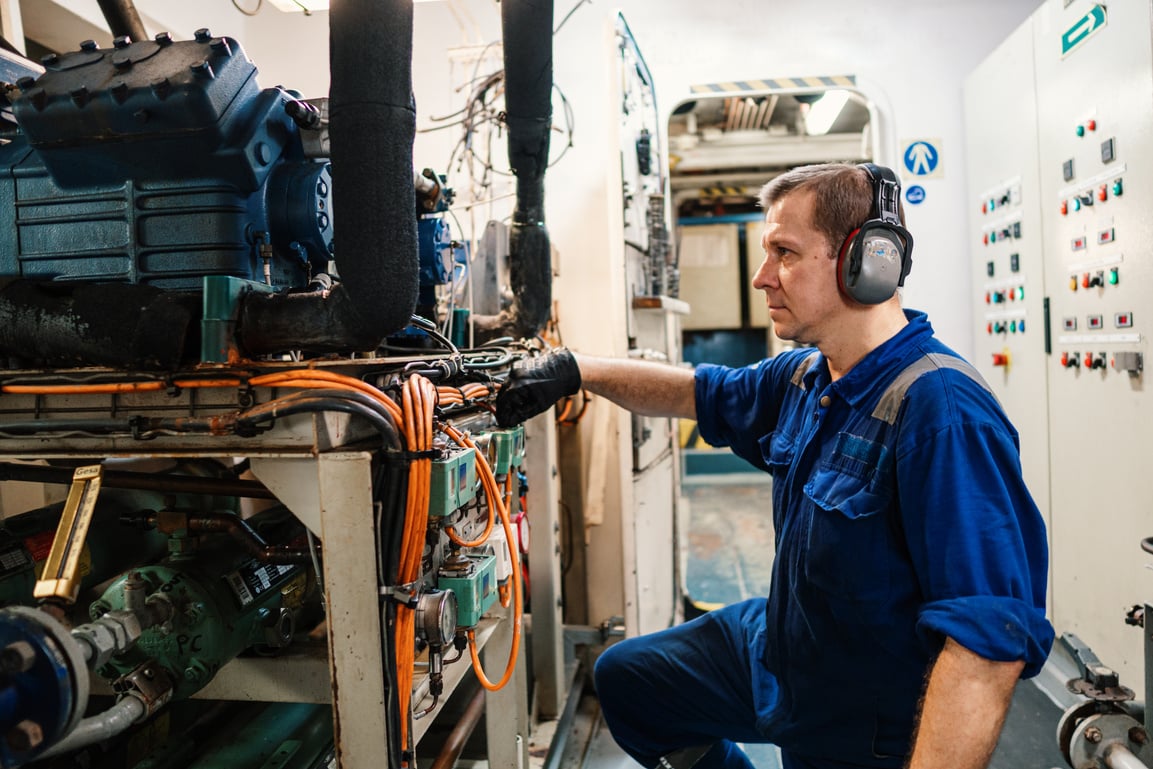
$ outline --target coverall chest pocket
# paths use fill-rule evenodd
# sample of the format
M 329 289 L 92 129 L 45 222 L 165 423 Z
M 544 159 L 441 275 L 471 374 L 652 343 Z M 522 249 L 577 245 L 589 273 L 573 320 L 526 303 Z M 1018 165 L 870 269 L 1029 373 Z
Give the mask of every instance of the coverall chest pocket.
M 893 492 L 886 481 L 884 468 L 887 451 L 883 445 L 858 436 L 844 433 L 838 435 L 834 450 L 811 475 L 804 488 L 810 509 L 805 574 L 810 583 L 833 596 L 860 604 L 873 605 L 883 602 L 890 592 L 891 570 L 897 554 L 890 520 L 893 515 Z

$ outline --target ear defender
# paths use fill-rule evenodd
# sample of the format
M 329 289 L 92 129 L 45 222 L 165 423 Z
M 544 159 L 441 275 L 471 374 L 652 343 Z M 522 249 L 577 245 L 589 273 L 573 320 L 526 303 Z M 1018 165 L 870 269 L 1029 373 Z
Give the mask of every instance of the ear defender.
M 891 298 L 910 271 L 913 240 L 910 234 L 901 224 L 899 214 L 900 183 L 891 169 L 873 164 L 861 164 L 873 188 L 873 205 L 870 218 L 852 232 L 841 247 L 837 267 L 838 282 L 841 292 L 859 304 L 880 304 Z

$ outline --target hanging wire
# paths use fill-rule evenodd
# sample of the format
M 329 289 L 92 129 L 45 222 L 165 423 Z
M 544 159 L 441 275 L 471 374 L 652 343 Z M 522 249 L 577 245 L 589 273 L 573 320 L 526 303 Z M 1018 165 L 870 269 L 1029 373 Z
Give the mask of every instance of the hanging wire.
M 241 6 L 237 0 L 232 0 L 233 6 L 241 13 L 247 16 L 252 17 L 257 15 L 261 9 L 263 4 L 263 0 L 257 0 L 256 5 L 252 10 L 247 10 Z

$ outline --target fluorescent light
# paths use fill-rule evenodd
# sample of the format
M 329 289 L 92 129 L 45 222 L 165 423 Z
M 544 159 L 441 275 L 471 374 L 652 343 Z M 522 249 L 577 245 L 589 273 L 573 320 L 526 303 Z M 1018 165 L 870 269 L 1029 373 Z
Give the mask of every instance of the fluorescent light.
M 285 12 L 302 12 L 309 13 L 317 11 L 328 11 L 330 4 L 329 0 L 270 0 L 273 6 L 279 10 Z M 413 0 L 417 3 L 426 2 L 433 2 L 437 0 Z
M 302 12 L 309 13 L 317 11 L 327 11 L 329 8 L 329 0 L 270 0 L 273 6 L 279 10 L 285 12 Z
M 810 135 L 826 135 L 850 98 L 849 91 L 834 89 L 825 92 L 823 96 L 811 105 L 805 117 L 806 132 Z

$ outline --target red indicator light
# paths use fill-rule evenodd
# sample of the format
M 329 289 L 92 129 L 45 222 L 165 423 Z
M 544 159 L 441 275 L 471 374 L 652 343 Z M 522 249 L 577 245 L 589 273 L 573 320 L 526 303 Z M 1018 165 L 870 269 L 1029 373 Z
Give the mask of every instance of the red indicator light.
M 1087 127 L 1089 131 L 1096 131 L 1097 123 L 1095 119 L 1091 119 L 1087 121 L 1086 127 Z
M 1097 196 L 1099 201 L 1106 201 L 1108 196 L 1107 185 L 1102 184 L 1098 190 L 1098 194 Z

